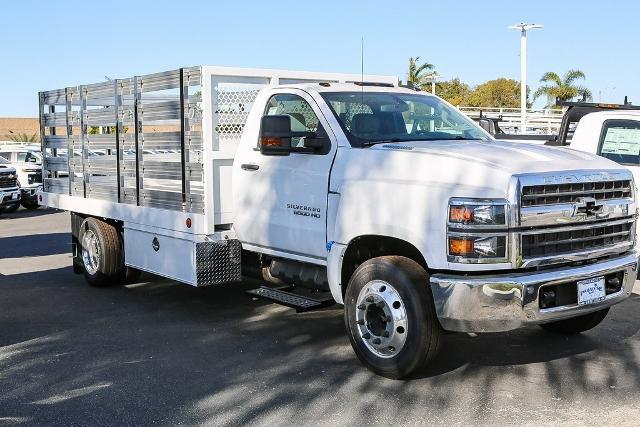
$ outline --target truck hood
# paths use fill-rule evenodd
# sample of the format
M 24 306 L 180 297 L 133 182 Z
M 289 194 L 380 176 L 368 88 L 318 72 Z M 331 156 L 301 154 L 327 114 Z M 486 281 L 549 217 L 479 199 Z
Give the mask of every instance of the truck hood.
M 382 144 L 373 146 L 373 150 L 386 150 L 409 151 L 439 158 L 443 163 L 448 159 L 474 163 L 513 174 L 547 172 L 582 169 L 620 169 L 619 165 L 609 160 L 590 153 L 580 152 L 566 148 L 499 141 L 418 141 L 398 143 Z
M 508 197 L 513 176 L 526 174 L 563 173 L 570 171 L 625 171 L 623 167 L 607 159 L 591 154 L 563 148 L 497 141 L 417 141 L 410 142 L 379 144 L 368 148 L 340 150 L 338 154 L 338 167 L 332 172 L 331 189 L 337 192 L 350 188 L 357 192 L 386 193 L 408 194 L 410 187 L 420 187 L 422 194 L 428 193 L 439 199 L 438 203 L 451 197 L 500 198 Z

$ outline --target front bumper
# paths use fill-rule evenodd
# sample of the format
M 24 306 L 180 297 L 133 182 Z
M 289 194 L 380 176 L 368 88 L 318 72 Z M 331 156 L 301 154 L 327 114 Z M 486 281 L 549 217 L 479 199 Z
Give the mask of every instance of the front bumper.
M 430 279 L 437 314 L 443 328 L 450 331 L 469 332 L 498 332 L 516 329 L 529 324 L 540 324 L 582 315 L 608 307 L 620 302 L 630 295 L 637 275 L 638 263 L 638 251 L 632 250 L 620 257 L 582 266 L 558 268 L 533 272 L 496 275 L 471 276 L 435 274 Z M 573 285 L 576 281 L 609 274 L 623 271 L 622 288 L 617 292 L 607 295 L 604 301 L 593 304 L 580 306 L 576 303 L 544 309 L 540 308 L 539 293 L 541 287 L 551 285 Z
M 42 185 L 33 185 L 35 186 L 25 187 L 21 187 L 22 197 L 22 198 L 26 198 L 33 199 L 37 198 L 37 193 L 42 190 Z
M 19 187 L 14 189 L 8 190 L 4 189 L 4 190 L 0 189 L 0 207 L 14 204 L 20 202 L 21 198 L 21 191 Z

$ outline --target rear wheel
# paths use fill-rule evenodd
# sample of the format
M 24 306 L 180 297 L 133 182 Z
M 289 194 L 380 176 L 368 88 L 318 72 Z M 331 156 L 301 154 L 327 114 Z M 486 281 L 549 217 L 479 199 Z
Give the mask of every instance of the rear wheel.
M 121 238 L 116 228 L 109 224 L 94 218 L 88 218 L 82 222 L 80 229 L 81 233 L 80 238 L 81 252 L 84 274 L 86 280 L 91 286 L 101 287 L 120 282 L 120 278 L 123 268 L 123 254 Z
M 345 322 L 352 346 L 360 361 L 371 370 L 383 376 L 396 379 L 404 377 L 423 367 L 434 358 L 438 350 L 442 330 L 436 315 L 427 272 L 416 262 L 407 258 L 398 256 L 385 256 L 368 260 L 357 268 L 348 284 L 345 296 Z
M 572 318 L 539 325 L 544 329 L 551 332 L 560 334 L 569 335 L 577 334 L 591 329 L 595 327 L 603 321 L 609 312 L 609 308 L 607 308 L 602 310 Z

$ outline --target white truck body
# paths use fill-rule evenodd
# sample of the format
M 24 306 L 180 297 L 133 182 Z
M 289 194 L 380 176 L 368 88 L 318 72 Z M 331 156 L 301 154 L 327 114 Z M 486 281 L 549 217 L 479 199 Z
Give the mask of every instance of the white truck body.
M 404 257 L 398 263 L 424 279 L 418 285 L 431 302 L 438 329 L 473 332 L 505 331 L 529 324 L 544 324 L 602 313 L 631 294 L 638 262 L 634 247 L 637 210 L 633 177 L 628 170 L 602 157 L 572 150 L 497 141 L 452 106 L 434 96 L 396 87 L 396 77 L 198 67 L 40 93 L 41 131 L 46 170 L 41 204 L 71 211 L 80 218 L 74 229 L 75 257 L 86 266 L 99 251 L 86 249 L 79 220 L 93 216 L 122 230 L 124 264 L 196 286 L 238 281 L 245 256 L 254 256 L 276 276 L 328 287 L 335 302 L 343 304 L 354 347 L 362 360 L 384 375 L 401 376 L 414 369 L 416 363 L 394 362 L 397 369 L 382 366 L 396 356 L 419 327 L 410 319 L 417 314 L 403 305 L 403 292 L 380 278 L 364 284 L 360 294 L 353 290 L 370 261 L 381 260 L 380 269 L 390 268 L 386 256 Z M 87 130 L 96 125 L 114 128 L 109 134 L 93 135 Z M 377 365 L 357 350 L 365 347 L 383 362 Z M 376 322 L 386 325 L 379 335 L 367 327 Z M 105 156 L 88 156 L 88 150 L 104 150 Z M 60 156 L 79 149 L 83 156 Z

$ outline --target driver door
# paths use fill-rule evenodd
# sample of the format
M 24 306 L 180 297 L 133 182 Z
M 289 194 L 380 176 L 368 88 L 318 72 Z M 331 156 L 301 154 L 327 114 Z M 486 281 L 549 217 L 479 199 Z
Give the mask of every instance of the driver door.
M 296 152 L 283 155 L 269 155 L 261 153 L 257 137 L 255 149 L 244 153 L 239 170 L 234 176 L 234 185 L 239 185 L 243 190 L 235 204 L 236 230 L 240 239 L 245 246 L 254 246 L 266 253 L 286 253 L 309 262 L 323 263 L 327 254 L 326 245 L 327 203 L 330 172 L 337 144 L 324 117 L 312 97 L 302 90 L 289 89 L 275 92 L 269 99 L 262 115 L 288 115 L 291 119 L 291 131 L 302 132 L 314 132 L 320 136 L 327 136 L 331 147 L 323 152 L 305 153 Z M 304 144 L 304 138 L 292 138 L 291 146 L 301 148 Z

